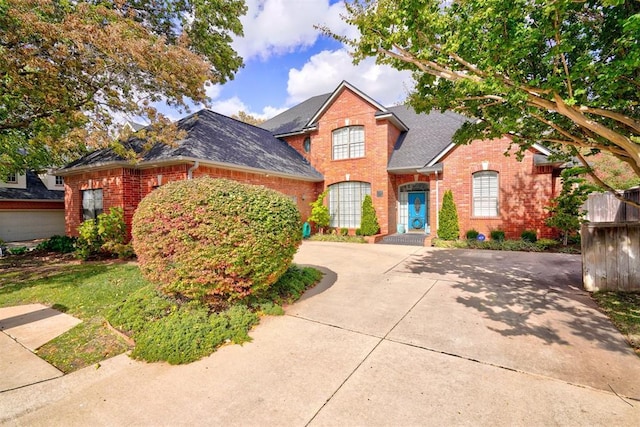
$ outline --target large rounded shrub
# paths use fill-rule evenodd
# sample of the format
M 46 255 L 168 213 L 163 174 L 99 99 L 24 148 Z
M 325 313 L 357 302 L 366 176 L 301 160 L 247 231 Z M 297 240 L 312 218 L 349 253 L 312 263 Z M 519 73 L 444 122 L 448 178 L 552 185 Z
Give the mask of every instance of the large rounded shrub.
M 222 179 L 200 178 L 192 180 L 172 182 L 158 188 L 143 199 L 134 214 L 132 228 L 133 244 L 142 272 L 147 279 L 156 284 L 161 292 L 179 298 L 198 299 L 214 305 L 224 304 L 266 289 L 286 272 L 302 239 L 300 215 L 295 204 L 283 194 L 264 188 Z

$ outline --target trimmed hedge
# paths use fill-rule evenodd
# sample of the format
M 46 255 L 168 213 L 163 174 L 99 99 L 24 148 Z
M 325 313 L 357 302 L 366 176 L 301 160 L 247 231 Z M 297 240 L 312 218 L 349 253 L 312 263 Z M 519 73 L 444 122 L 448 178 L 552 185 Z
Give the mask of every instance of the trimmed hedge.
M 366 236 L 370 236 L 374 235 L 378 233 L 380 229 L 375 209 L 373 205 L 371 196 L 367 194 L 364 198 L 362 204 L 361 226 L 360 227 L 361 235 Z
M 439 213 L 439 227 L 437 231 L 438 238 L 446 240 L 454 240 L 458 239 L 460 233 L 457 210 L 456 206 L 454 202 L 451 189 L 444 192 L 442 206 Z
M 302 240 L 302 226 L 299 212 L 295 204 L 284 195 L 273 190 L 223 179 L 201 178 L 168 183 L 152 192 L 141 201 L 134 215 L 132 227 L 133 243 L 143 275 L 157 286 L 160 291 L 175 298 L 195 299 L 219 307 L 264 290 L 277 281 L 287 270 Z

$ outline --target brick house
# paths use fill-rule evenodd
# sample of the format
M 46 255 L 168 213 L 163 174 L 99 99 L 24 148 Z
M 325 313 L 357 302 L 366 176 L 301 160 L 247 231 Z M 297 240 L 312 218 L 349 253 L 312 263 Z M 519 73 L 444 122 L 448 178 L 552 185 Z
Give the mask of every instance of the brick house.
M 64 185 L 61 177 L 56 177 L 49 174 L 38 174 L 32 171 L 27 171 L 23 173 L 10 174 L 4 181 L 0 181 L 0 239 L 7 242 L 47 238 L 65 233 Z
M 328 202 L 332 226 L 354 230 L 359 227 L 361 204 L 365 194 L 371 195 L 383 235 L 403 231 L 435 235 L 444 190 L 452 190 L 459 214 L 461 234 L 472 228 L 487 235 L 491 229 L 503 229 L 509 238 L 517 238 L 524 229 L 536 230 L 539 236 L 551 236 L 553 231 L 543 224 L 547 215 L 544 208 L 557 193 L 560 164 L 549 161 L 550 151 L 535 143 L 520 162 L 513 156 L 503 156 L 510 142 L 508 137 L 489 141 L 474 141 L 467 145 L 457 146 L 452 143 L 453 134 L 468 119 L 453 112 L 418 114 L 404 106 L 385 107 L 348 83 L 343 81 L 332 93 L 313 97 L 267 121 L 258 128 L 206 110 L 201 111 L 178 122 L 178 126 L 186 131 L 188 136 L 173 147 L 156 146 L 136 164 L 128 163 L 109 150 L 96 151 L 58 171 L 65 179 L 66 192 L 65 201 L 67 234 L 74 234 L 81 221 L 113 206 L 123 206 L 128 223 L 139 201 L 157 186 L 172 180 L 205 175 L 229 178 L 278 190 L 294 199 L 305 220 L 310 212 L 309 204 L 325 189 L 329 190 Z

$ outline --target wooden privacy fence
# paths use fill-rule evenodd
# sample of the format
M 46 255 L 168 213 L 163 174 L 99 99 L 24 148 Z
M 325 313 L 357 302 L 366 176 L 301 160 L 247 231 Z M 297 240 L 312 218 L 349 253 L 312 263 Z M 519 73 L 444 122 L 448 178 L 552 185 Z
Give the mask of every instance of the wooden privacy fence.
M 611 290 L 616 291 L 640 291 L 640 209 L 622 202 L 609 193 L 591 195 L 583 207 L 587 212 L 586 217 L 588 222 L 582 225 L 581 236 L 582 241 L 583 283 L 587 291 Z M 640 188 L 625 191 L 625 197 L 640 202 Z
M 581 232 L 583 268 L 583 283 L 586 290 L 591 292 L 607 290 L 618 291 L 640 291 L 640 223 L 583 223 Z
M 585 219 L 591 223 L 614 222 L 636 222 L 640 221 L 640 209 L 620 201 L 612 193 L 598 193 L 591 194 L 583 206 L 583 209 L 587 211 Z M 624 191 L 624 196 L 629 199 L 640 202 L 640 188 L 636 189 Z

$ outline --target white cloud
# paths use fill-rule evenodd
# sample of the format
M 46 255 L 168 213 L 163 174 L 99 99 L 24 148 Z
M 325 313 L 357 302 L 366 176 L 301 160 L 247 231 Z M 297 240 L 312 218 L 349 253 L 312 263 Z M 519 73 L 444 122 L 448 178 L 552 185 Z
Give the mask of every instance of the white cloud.
M 286 110 L 288 108 L 278 108 L 270 106 L 265 106 L 261 112 L 251 111 L 249 107 L 237 96 L 225 99 L 213 100 L 209 108 L 213 111 L 228 116 L 235 115 L 242 111 L 256 118 L 266 120 Z
M 340 19 L 340 14 L 344 12 L 344 6 L 341 2 L 330 5 L 328 0 L 247 0 L 248 13 L 240 19 L 243 25 L 244 37 L 235 39 L 233 46 L 238 53 L 247 61 L 253 58 L 258 57 L 265 60 L 272 56 L 291 52 L 312 46 L 321 34 L 313 25 L 325 25 L 337 34 L 353 36 L 353 30 L 345 22 Z
M 396 70 L 386 65 L 375 64 L 375 58 L 368 58 L 354 66 L 351 56 L 344 48 L 336 51 L 323 51 L 311 57 L 301 69 L 290 69 L 287 89 L 289 97 L 287 103 L 291 105 L 301 102 L 313 96 L 333 91 L 343 79 L 347 81 L 380 103 L 388 106 L 402 102 L 406 97 L 407 93 L 413 86 L 413 81 L 410 72 Z

